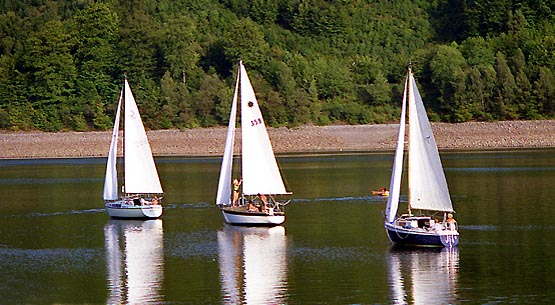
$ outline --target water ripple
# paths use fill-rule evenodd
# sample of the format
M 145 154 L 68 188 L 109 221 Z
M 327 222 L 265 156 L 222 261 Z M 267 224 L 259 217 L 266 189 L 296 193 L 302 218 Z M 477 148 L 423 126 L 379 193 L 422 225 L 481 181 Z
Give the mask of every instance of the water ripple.
M 484 225 L 460 225 L 459 227 L 464 230 L 475 231 L 525 231 L 548 230 L 555 230 L 555 226 L 551 226 L 529 225 L 516 225 L 506 226 Z
M 555 171 L 555 167 L 470 167 L 466 168 L 445 168 L 444 171 L 463 172 L 484 172 L 482 173 L 490 172 L 499 172 L 503 173 L 516 172 L 522 172 L 529 171 L 533 172 L 544 171 Z
M 196 232 L 180 233 L 172 235 L 167 234 L 165 237 L 165 251 L 170 256 L 180 258 L 182 259 L 196 257 L 211 257 L 216 260 L 218 249 L 217 250 L 216 233 L 212 231 L 198 231 Z
M 315 248 L 297 247 L 292 250 L 293 254 L 300 259 L 311 261 L 315 261 L 324 260 L 332 262 L 337 265 L 340 262 L 351 265 L 354 262 L 363 262 L 367 263 L 372 260 L 383 260 L 383 257 L 377 253 L 373 254 L 365 248 L 357 247 L 331 247 Z
M 292 203 L 301 203 L 312 202 L 335 201 L 340 202 L 347 201 L 363 201 L 371 203 L 377 203 L 381 204 L 387 201 L 387 197 L 373 196 L 362 196 L 358 197 L 352 196 L 348 196 L 344 197 L 340 197 L 318 198 L 306 199 L 300 198 L 292 200 Z
M 16 178 L 0 179 L 0 184 L 7 185 L 22 185 L 41 184 L 39 185 L 48 184 L 58 184 L 79 183 L 83 183 L 96 182 L 103 181 L 103 178 L 84 177 L 82 178 Z
M 192 209 L 190 208 L 197 209 L 212 208 L 216 205 L 214 203 L 204 202 L 197 202 L 193 203 L 186 203 L 168 204 L 164 204 L 164 209 L 172 209 L 179 208 Z
M 494 231 L 498 230 L 498 228 L 497 226 L 489 225 L 459 225 L 459 228 L 466 230 L 481 231 Z
M 70 249 L 70 248 L 31 249 L 9 248 L 4 246 L 0 248 L 0 269 L 7 270 L 13 268 L 13 262 L 17 262 L 17 266 L 18 270 L 22 270 L 27 272 L 34 273 L 40 270 L 47 270 L 50 272 L 56 272 L 61 273 L 76 270 L 82 270 L 95 271 L 97 267 L 96 262 L 102 260 L 103 251 L 97 249 L 81 248 Z

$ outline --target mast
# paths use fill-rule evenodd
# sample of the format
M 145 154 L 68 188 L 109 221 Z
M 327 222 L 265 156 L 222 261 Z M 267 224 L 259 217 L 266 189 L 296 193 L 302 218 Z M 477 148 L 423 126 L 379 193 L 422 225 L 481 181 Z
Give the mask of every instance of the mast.
M 407 153 L 407 171 L 409 174 L 407 175 L 408 195 L 408 213 L 411 217 L 411 190 L 410 169 L 411 165 L 409 155 L 410 157 L 410 134 L 411 130 L 410 126 L 412 122 L 411 123 L 410 116 L 411 112 L 416 110 L 412 108 L 411 96 L 413 99 L 412 77 L 412 65 L 409 61 L 407 68 L 407 80 L 408 84 L 407 91 L 407 95 L 408 109 L 407 111 L 409 120 L 408 124 L 409 124 L 408 132 Z
M 245 126 L 243 126 L 243 120 L 246 120 L 243 116 L 243 89 L 242 91 L 243 83 L 243 61 L 241 58 L 239 61 L 239 67 L 237 70 L 237 106 L 239 112 L 239 116 L 241 127 L 241 143 L 239 143 L 239 181 L 241 182 L 239 198 L 237 198 L 237 202 L 245 202 L 240 200 L 245 193 L 243 175 L 243 163 L 245 162 L 243 156 L 243 143 L 245 143 Z M 233 167 L 231 170 L 233 171 Z
M 122 189 L 123 197 L 127 196 L 126 195 L 125 188 L 126 188 L 125 181 L 125 150 L 125 114 L 126 88 L 125 89 L 127 82 L 126 75 L 124 75 L 123 94 L 123 101 L 124 101 L 121 106 L 123 117 L 122 124 L 124 128 L 122 128 L 122 135 L 121 139 L 122 143 L 122 161 L 123 159 L 122 174 L 123 179 L 122 182 Z

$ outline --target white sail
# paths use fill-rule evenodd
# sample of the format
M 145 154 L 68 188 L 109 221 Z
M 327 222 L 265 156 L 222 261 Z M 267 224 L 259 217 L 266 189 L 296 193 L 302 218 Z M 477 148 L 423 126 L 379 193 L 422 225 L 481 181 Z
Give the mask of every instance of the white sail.
M 153 159 L 151 150 L 141 118 L 134 98 L 127 80 L 125 80 L 124 91 L 124 143 L 125 193 L 161 194 L 163 192 L 156 167 Z
M 118 139 L 120 120 L 120 112 L 121 108 L 123 91 L 122 91 L 119 98 L 114 125 L 108 158 L 107 162 L 103 196 L 103 200 L 118 200 L 118 188 L 117 165 L 117 155 Z
M 450 197 L 446 180 L 437 147 L 425 109 L 414 79 L 409 69 L 408 78 L 409 83 L 408 92 L 409 118 L 409 169 L 408 173 L 409 187 L 409 203 L 411 208 L 440 211 L 453 211 L 452 203 Z
M 243 193 L 248 195 L 265 194 L 289 194 L 286 190 L 275 157 L 265 125 L 254 91 L 242 62 L 240 62 L 241 102 L 242 157 Z
M 234 95 L 231 107 L 230 116 L 228 127 L 225 147 L 221 167 L 216 200 L 216 205 L 227 204 L 230 202 L 231 190 L 231 184 L 233 160 L 233 156 L 234 146 L 237 105 L 240 77 L 240 71 L 238 71 Z
M 386 208 L 386 218 L 388 222 L 392 223 L 395 219 L 398 208 L 399 201 L 403 167 L 404 150 L 404 146 L 406 114 L 406 105 L 407 83 L 406 81 L 403 97 L 401 112 L 401 116 L 399 126 L 399 130 L 393 165 L 391 183 L 390 181 L 389 195 Z

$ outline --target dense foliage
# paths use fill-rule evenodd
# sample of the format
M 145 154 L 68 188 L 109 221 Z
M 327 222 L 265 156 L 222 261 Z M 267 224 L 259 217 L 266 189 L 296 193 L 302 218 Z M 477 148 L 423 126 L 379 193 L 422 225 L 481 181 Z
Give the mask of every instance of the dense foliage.
M 16 130 L 101 130 L 110 128 L 123 78 L 127 77 L 135 94 L 146 126 L 155 129 L 222 125 L 226 123 L 233 91 L 237 62 L 243 60 L 256 90 L 267 123 L 274 126 L 290 126 L 343 122 L 353 124 L 398 121 L 400 99 L 406 64 L 411 62 L 432 119 L 455 122 L 474 120 L 537 119 L 555 117 L 555 2 L 544 0 L 433 0 L 328 1 L 324 0 L 105 0 L 13 0 L 0 2 L 0 128 Z

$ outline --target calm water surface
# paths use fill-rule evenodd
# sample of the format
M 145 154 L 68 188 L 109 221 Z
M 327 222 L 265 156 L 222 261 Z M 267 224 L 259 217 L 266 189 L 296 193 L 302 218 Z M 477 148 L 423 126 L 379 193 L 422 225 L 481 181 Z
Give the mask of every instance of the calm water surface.
M 159 220 L 141 221 L 111 220 L 105 213 L 101 197 L 105 165 L 105 159 L 0 160 L 0 188 L 4 196 L 0 208 L 0 304 L 123 304 L 438 304 L 555 303 L 555 199 L 555 149 L 487 152 L 445 152 L 442 157 L 460 228 L 461 240 L 458 249 L 400 249 L 391 246 L 384 232 L 381 215 L 386 200 L 369 195 L 371 190 L 389 185 L 393 153 L 283 156 L 279 160 L 289 188 L 295 193 L 293 202 L 287 206 L 288 217 L 284 226 L 272 228 L 247 228 L 226 226 L 214 202 L 220 158 L 160 158 L 156 159 L 166 195 L 164 216 Z

